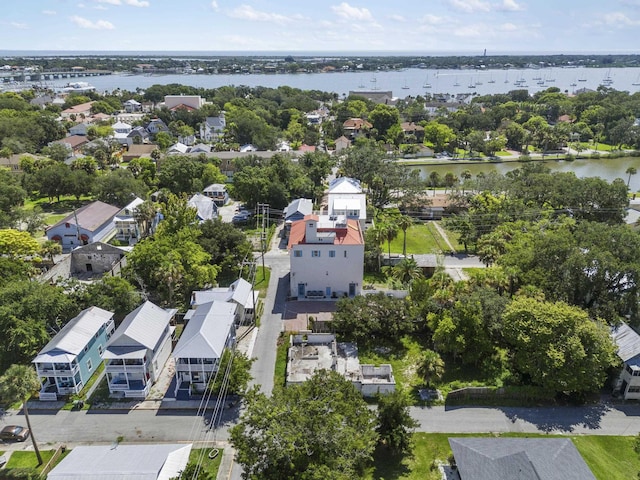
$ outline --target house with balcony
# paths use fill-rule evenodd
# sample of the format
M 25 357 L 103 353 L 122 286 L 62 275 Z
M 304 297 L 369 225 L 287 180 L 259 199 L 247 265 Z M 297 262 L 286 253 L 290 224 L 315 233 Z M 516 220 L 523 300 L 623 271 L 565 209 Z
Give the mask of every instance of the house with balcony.
M 364 239 L 360 223 L 356 220 L 343 216 L 321 215 L 308 215 L 304 219 L 293 223 L 290 231 L 288 247 L 290 259 L 290 296 L 300 299 L 336 299 L 342 297 L 359 295 L 362 289 L 364 262 Z
M 140 228 L 136 219 L 137 208 L 145 201 L 137 197 L 122 209 L 114 218 L 116 233 L 115 238 L 122 242 L 127 242 L 131 245 L 134 245 L 141 237 Z
M 210 380 L 218 370 L 224 350 L 234 345 L 236 340 L 235 317 L 235 304 L 226 302 L 211 301 L 199 305 L 187 315 L 188 321 L 174 349 L 173 356 L 175 360 L 176 390 L 176 399 L 187 399 L 193 394 L 204 393 Z
M 623 365 L 613 390 L 614 395 L 619 396 L 626 400 L 636 400 L 640 399 L 640 335 L 625 322 L 611 328 L 611 337 L 617 347 L 617 354 Z
M 78 209 L 54 225 L 46 229 L 46 234 L 48 239 L 60 243 L 64 252 L 68 252 L 78 246 L 85 245 L 99 241 L 107 242 L 116 235 L 116 229 L 114 221 L 114 217 L 120 212 L 120 208 L 99 201 L 95 201 Z
M 131 398 L 144 398 L 149 394 L 151 386 L 155 383 L 171 354 L 173 326 L 173 321 L 176 313 L 176 309 L 164 309 L 151 302 L 147 301 L 127 315 L 111 337 L 102 356 L 105 362 L 105 372 L 110 395 Z
M 241 278 L 232 283 L 229 287 L 218 287 L 205 290 L 192 292 L 191 305 L 195 307 L 212 301 L 229 303 L 235 306 L 234 312 L 235 316 L 236 324 L 252 321 L 258 297 L 250 283 Z
M 328 214 L 331 216 L 344 216 L 350 219 L 358 220 L 363 231 L 367 217 L 366 202 L 366 196 L 361 187 L 359 180 L 348 177 L 338 177 L 330 182 L 327 197 Z
M 217 142 L 221 140 L 224 134 L 224 131 L 226 127 L 226 122 L 224 112 L 221 112 L 217 117 L 207 117 L 204 122 L 200 125 L 200 140 L 207 142 Z
M 226 205 L 230 199 L 226 186 L 227 185 L 215 183 L 208 186 L 204 189 L 202 193 L 206 196 L 212 199 L 217 206 L 220 207 Z
M 347 138 L 352 140 L 359 137 L 364 136 L 368 134 L 372 127 L 371 123 L 363 119 L 359 118 L 349 118 L 343 122 L 343 133 Z
M 86 309 L 66 324 L 47 344 L 32 361 L 42 384 L 39 395 L 40 401 L 56 401 L 59 396 L 71 395 L 79 393 L 94 373 L 102 361 L 101 356 L 106 346 L 108 340 L 113 333 L 115 328 L 113 313 L 94 306 Z

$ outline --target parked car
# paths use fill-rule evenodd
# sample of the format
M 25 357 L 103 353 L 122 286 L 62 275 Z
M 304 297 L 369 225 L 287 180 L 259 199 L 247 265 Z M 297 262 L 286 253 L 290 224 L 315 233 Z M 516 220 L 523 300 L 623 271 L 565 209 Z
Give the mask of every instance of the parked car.
M 16 441 L 20 442 L 24 441 L 28 438 L 29 434 L 29 430 L 25 427 L 14 425 L 10 425 L 4 427 L 0 432 L 0 439 L 4 441 L 8 440 L 11 441 Z
M 232 223 L 236 224 L 239 223 L 245 223 L 248 221 L 249 217 L 249 216 L 243 213 L 238 213 L 232 217 Z

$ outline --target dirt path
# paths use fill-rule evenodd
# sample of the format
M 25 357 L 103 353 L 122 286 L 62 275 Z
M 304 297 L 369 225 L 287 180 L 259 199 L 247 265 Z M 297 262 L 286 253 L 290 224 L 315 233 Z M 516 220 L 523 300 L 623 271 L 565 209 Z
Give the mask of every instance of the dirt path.
M 432 223 L 449 248 L 451 252 L 455 252 L 456 250 L 450 242 L 446 233 L 437 221 L 432 221 Z

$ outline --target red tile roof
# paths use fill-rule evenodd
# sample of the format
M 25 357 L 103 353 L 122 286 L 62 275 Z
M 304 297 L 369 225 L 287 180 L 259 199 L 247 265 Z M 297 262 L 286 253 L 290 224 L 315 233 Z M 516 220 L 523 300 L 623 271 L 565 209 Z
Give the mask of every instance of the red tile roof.
M 351 118 L 346 120 L 343 124 L 343 128 L 348 129 L 353 129 L 372 128 L 372 124 L 367 121 L 360 118 Z
M 333 245 L 364 245 L 364 240 L 359 222 L 356 220 L 349 219 L 347 222 L 347 228 L 318 228 L 318 232 L 336 232 Z M 319 221 L 318 215 L 308 215 L 303 219 L 292 223 L 289 238 L 288 249 L 300 244 L 306 244 L 305 238 L 306 220 L 312 220 Z

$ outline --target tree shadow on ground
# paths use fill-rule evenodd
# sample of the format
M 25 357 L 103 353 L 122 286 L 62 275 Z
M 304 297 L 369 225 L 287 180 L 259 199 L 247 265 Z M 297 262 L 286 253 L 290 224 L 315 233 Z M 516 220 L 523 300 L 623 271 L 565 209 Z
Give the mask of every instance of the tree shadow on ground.
M 597 430 L 601 428 L 601 421 L 603 416 L 612 409 L 609 405 L 602 404 L 577 407 L 547 407 L 533 408 L 511 407 L 498 407 L 513 424 L 520 419 L 533 425 L 538 429 L 547 433 L 556 432 L 571 433 L 577 428 L 585 428 L 591 430 Z
M 375 480 L 391 480 L 404 478 L 412 472 L 407 463 L 412 457 L 411 454 L 404 456 L 395 456 L 390 454 L 388 449 L 379 446 L 374 453 L 374 463 L 372 471 L 372 478 Z

